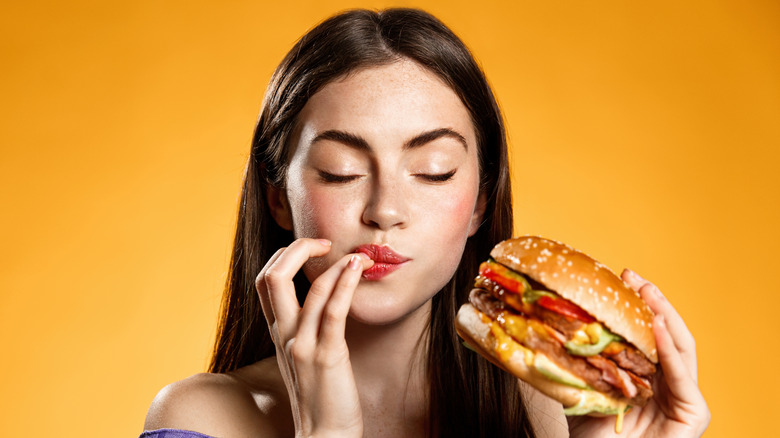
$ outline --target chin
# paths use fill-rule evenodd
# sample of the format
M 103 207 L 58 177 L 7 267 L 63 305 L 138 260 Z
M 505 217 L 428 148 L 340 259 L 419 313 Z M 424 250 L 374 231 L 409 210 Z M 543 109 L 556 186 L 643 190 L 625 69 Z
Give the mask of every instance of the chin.
M 396 324 L 414 315 L 421 315 L 421 311 L 427 317 L 429 310 L 430 298 L 420 302 L 410 302 L 407 300 L 400 300 L 396 297 L 378 296 L 370 291 L 357 290 L 349 312 L 349 317 L 356 322 L 361 324 L 379 326 Z

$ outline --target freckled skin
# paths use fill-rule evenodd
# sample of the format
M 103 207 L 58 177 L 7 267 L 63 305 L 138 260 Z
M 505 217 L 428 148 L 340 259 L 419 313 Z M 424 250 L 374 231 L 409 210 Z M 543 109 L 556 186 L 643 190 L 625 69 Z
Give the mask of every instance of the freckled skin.
M 378 281 L 361 280 L 353 299 L 350 316 L 363 323 L 380 324 L 395 322 L 422 307 L 451 278 L 459 263 L 467 238 L 475 232 L 481 220 L 481 214 L 477 209 L 479 178 L 476 137 L 468 112 L 456 94 L 434 75 L 411 61 L 404 60 L 389 65 L 362 70 L 327 85 L 313 96 L 300 114 L 298 127 L 291 140 L 294 150 L 286 180 L 286 193 L 292 217 L 292 227 L 296 237 L 326 238 L 333 242 L 333 249 L 323 258 L 310 260 L 303 269 L 310 280 L 361 244 L 389 245 L 394 251 L 411 260 L 403 267 Z M 441 137 L 414 148 L 403 147 L 409 140 L 420 134 L 443 128 L 450 129 L 463 137 L 465 144 L 450 136 Z M 369 147 L 362 149 L 334 140 L 314 140 L 318 135 L 329 130 L 336 130 L 363 139 Z M 322 180 L 322 173 L 354 177 L 351 181 L 334 183 Z M 455 174 L 449 180 L 433 182 L 425 179 L 424 175 L 440 175 L 454 170 Z

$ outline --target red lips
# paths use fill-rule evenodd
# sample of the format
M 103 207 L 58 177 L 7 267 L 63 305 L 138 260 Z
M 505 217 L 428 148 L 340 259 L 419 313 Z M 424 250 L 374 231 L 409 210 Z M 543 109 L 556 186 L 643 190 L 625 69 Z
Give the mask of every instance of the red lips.
M 367 280 L 372 281 L 378 280 L 400 268 L 410 259 L 397 253 L 387 246 L 375 245 L 361 245 L 354 251 L 365 254 L 374 261 L 374 266 L 362 272 L 362 277 Z

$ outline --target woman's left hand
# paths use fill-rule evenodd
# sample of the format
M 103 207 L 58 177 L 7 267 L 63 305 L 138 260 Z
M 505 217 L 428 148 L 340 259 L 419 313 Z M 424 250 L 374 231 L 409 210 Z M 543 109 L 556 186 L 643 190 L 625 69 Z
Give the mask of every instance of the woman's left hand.
M 615 435 L 615 417 L 568 417 L 571 437 L 600 437 L 609 436 L 632 437 L 700 437 L 710 422 L 710 412 L 698 386 L 697 363 L 694 338 L 677 312 L 661 293 L 656 286 L 629 270 L 624 270 L 621 276 L 626 283 L 638 292 L 656 314 L 653 323 L 660 365 L 660 369 L 654 378 L 653 386 L 654 396 L 645 407 L 634 407 L 625 416 L 621 435 Z

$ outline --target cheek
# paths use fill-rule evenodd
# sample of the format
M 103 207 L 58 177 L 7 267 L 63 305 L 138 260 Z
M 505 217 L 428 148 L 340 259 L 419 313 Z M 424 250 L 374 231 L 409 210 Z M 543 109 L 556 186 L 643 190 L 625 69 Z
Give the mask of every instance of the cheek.
M 352 235 L 346 227 L 355 222 L 348 219 L 354 210 L 354 202 L 350 201 L 351 197 L 328 190 L 317 190 L 317 188 L 312 188 L 305 190 L 288 190 L 288 197 L 292 213 L 293 225 L 293 231 L 295 238 L 323 238 L 331 240 L 335 249 L 323 257 L 309 259 L 302 269 L 311 282 L 340 258 L 339 243 L 339 236 Z
M 293 220 L 294 234 L 296 238 L 327 238 L 333 240 L 334 233 L 338 231 L 340 225 L 346 223 L 345 218 L 349 211 L 350 204 L 343 194 L 335 193 L 331 190 L 319 190 L 314 188 L 306 190 L 295 190 L 288 193 Z
M 470 204 L 467 199 L 452 203 L 450 213 L 450 220 L 441 222 L 437 228 L 429 230 L 431 234 L 435 233 L 438 237 L 436 241 L 428 242 L 430 267 L 426 273 L 429 293 L 423 294 L 426 296 L 441 290 L 452 278 L 455 274 L 461 262 L 468 236 L 467 232 L 470 215 Z
M 471 193 L 467 190 L 455 193 L 439 202 L 429 206 L 426 222 L 426 245 L 435 263 L 429 274 L 434 282 L 441 287 L 450 279 L 459 265 L 468 238 L 476 201 L 476 193 Z
M 427 210 L 428 214 L 427 221 L 442 231 L 439 234 L 443 237 L 449 236 L 455 241 L 460 241 L 465 240 L 468 236 L 476 202 L 476 193 L 469 193 L 469 191 L 457 191 L 445 197 L 438 202 L 430 204 Z

